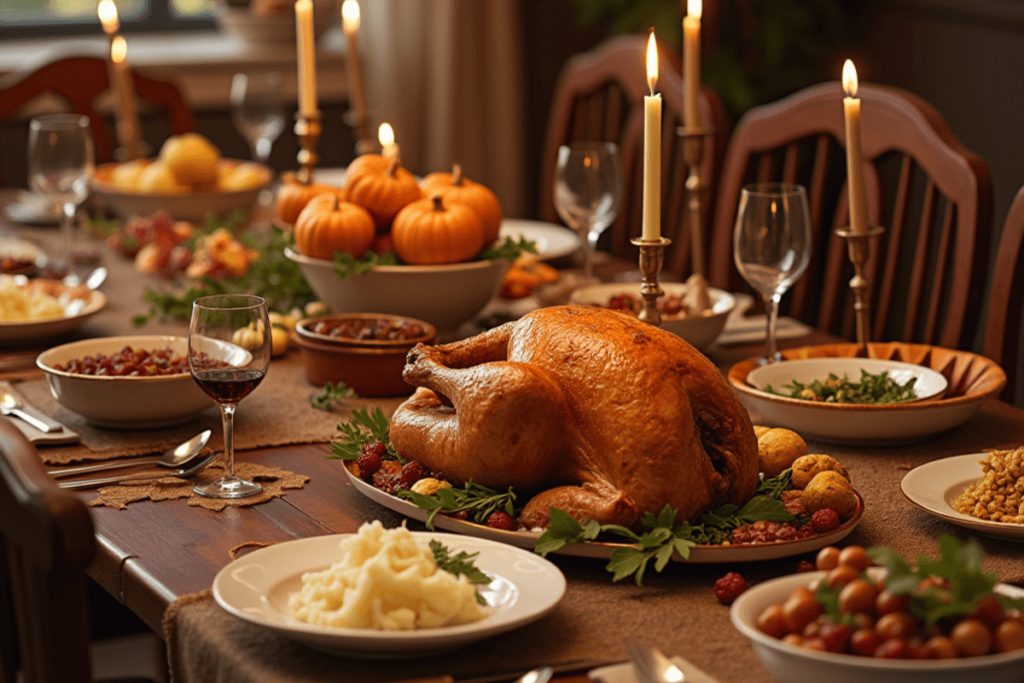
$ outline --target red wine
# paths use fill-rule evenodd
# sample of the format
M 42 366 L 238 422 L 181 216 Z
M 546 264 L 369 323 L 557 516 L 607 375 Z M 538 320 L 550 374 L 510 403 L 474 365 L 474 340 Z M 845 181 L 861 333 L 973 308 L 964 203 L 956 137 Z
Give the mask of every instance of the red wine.
M 219 368 L 217 369 L 194 371 L 193 378 L 201 389 L 218 403 L 230 404 L 239 402 L 253 391 L 262 380 L 265 375 L 265 371 L 256 369 L 234 368 Z

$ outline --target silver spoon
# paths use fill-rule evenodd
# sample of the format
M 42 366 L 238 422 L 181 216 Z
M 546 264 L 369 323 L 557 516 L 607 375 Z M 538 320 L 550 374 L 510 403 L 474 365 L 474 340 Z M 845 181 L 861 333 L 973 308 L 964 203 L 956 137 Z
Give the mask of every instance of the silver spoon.
M 127 476 L 113 476 L 90 479 L 58 482 L 58 487 L 66 489 L 88 488 L 110 483 L 120 483 L 170 477 L 188 478 L 200 472 L 215 461 L 219 457 L 219 453 L 212 453 L 194 462 L 187 468 L 181 468 L 164 472 L 155 469 Z
M 211 430 L 205 430 L 190 439 L 167 451 L 161 456 L 128 461 L 122 461 L 98 464 L 48 471 L 47 474 L 56 478 L 86 473 L 134 467 L 140 465 L 156 465 L 157 467 L 174 468 L 188 467 L 192 460 L 207 444 L 212 434 Z
M 91 271 L 84 281 L 78 275 L 72 274 L 65 276 L 62 281 L 65 286 L 70 287 L 75 287 L 84 282 L 85 286 L 90 290 L 96 290 L 104 283 L 108 275 L 106 267 L 100 266 Z

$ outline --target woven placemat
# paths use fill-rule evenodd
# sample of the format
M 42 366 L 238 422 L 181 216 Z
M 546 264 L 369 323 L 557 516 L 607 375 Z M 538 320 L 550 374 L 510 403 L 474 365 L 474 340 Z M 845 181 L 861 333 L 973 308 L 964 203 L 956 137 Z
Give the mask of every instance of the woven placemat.
M 203 476 L 193 481 L 170 477 L 112 486 L 99 489 L 97 497 L 87 504 L 94 507 L 103 506 L 125 510 L 130 503 L 145 500 L 158 501 L 187 498 L 189 506 L 202 508 L 213 511 L 220 511 L 229 506 L 242 507 L 255 505 L 285 495 L 286 491 L 303 488 L 309 481 L 309 477 L 280 468 L 244 462 L 236 462 L 235 472 L 240 478 L 261 483 L 262 491 L 256 495 L 237 499 L 220 499 L 201 496 L 192 491 L 196 483 L 213 480 L 224 475 L 223 465 L 214 464 L 204 471 Z
M 295 352 L 273 361 L 265 379 L 257 389 L 241 403 L 235 417 L 235 449 L 239 451 L 263 447 L 300 443 L 322 443 L 332 440 L 339 422 L 349 419 L 351 411 L 364 405 L 361 399 L 347 399 L 327 411 L 312 408 L 308 399 L 322 391 L 307 381 L 301 355 Z M 38 453 L 47 465 L 58 465 L 86 461 L 101 461 L 162 452 L 208 428 L 213 431 L 212 447 L 219 450 L 222 436 L 222 425 L 219 411 L 212 407 L 190 422 L 176 427 L 141 431 L 107 429 L 90 425 L 81 416 L 62 407 L 53 397 L 43 379 L 17 383 L 16 387 L 27 401 L 82 436 L 81 443 L 74 446 L 41 448 Z M 372 400 L 390 416 L 403 398 Z

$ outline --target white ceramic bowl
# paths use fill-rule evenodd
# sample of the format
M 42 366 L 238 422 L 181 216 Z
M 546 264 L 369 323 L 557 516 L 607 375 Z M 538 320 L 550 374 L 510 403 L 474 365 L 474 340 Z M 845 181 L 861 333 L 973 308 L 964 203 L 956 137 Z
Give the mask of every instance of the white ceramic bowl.
M 817 380 L 823 382 L 833 373 L 841 379 L 844 375 L 855 382 L 860 380 L 862 371 L 877 375 L 886 371 L 889 377 L 901 385 L 916 377 L 913 400 L 922 400 L 939 397 L 947 388 L 948 382 L 942 374 L 924 366 L 896 361 L 866 358 L 807 358 L 768 364 L 752 370 L 747 377 L 747 382 L 758 390 L 767 392 L 770 385 L 776 392 L 786 392 L 783 386 L 795 381 L 807 385 Z
M 335 313 L 382 313 L 416 318 L 434 325 L 440 335 L 453 333 L 463 323 L 473 318 L 496 295 L 510 263 L 503 260 L 488 260 L 436 266 L 380 266 L 366 273 L 342 280 L 336 276 L 334 261 L 308 257 L 286 248 L 285 256 L 297 263 L 317 296 Z
M 670 318 L 663 318 L 661 328 L 674 333 L 698 349 L 702 349 L 710 345 L 721 333 L 731 312 L 735 306 L 735 300 L 728 292 L 709 287 L 709 295 L 712 305 L 712 313 L 708 315 L 674 319 Z M 584 287 L 572 293 L 569 303 L 588 305 L 605 306 L 612 297 L 627 293 L 639 299 L 640 283 L 610 283 Z M 667 295 L 678 296 L 686 293 L 687 285 L 683 283 L 660 283 Z
M 0 321 L 0 345 L 21 344 L 29 341 L 45 339 L 66 334 L 78 327 L 106 306 L 107 298 L 101 291 L 91 291 L 86 299 L 70 301 L 65 307 L 65 316 L 39 320 L 17 321 Z
M 795 589 L 825 576 L 825 572 L 811 572 L 782 577 L 754 586 L 742 594 L 733 604 L 730 611 L 732 623 L 750 642 L 758 658 L 770 674 L 781 683 L 1020 683 L 1024 677 L 1024 651 L 953 660 L 883 660 L 851 655 L 812 651 L 787 644 L 763 633 L 756 626 L 757 616 L 770 605 L 783 603 Z M 996 589 L 1007 595 L 1024 597 L 1024 590 L 1000 583 Z M 874 578 L 884 577 L 884 569 L 874 568 L 869 571 Z
M 186 422 L 215 403 L 196 384 L 189 373 L 149 377 L 116 377 L 73 374 L 55 369 L 55 365 L 63 365 L 74 359 L 101 353 L 110 355 L 127 346 L 137 349 L 156 350 L 170 348 L 181 357 L 187 355 L 188 345 L 186 337 L 152 335 L 99 338 L 65 344 L 45 351 L 37 358 L 37 366 L 44 371 L 51 393 L 66 408 L 80 414 L 89 422 L 98 426 L 121 429 L 146 429 L 170 426 Z
M 222 2 L 216 8 L 218 22 L 225 31 L 248 43 L 296 43 L 295 13 L 290 6 L 282 4 L 283 10 L 264 14 L 253 13 L 248 7 L 232 7 Z M 314 38 L 318 39 L 325 32 L 338 23 L 340 16 L 340 0 L 317 0 L 314 4 Z
M 203 221 L 209 212 L 222 217 L 238 209 L 248 212 L 256 203 L 259 195 L 273 180 L 273 170 L 263 166 L 264 183 L 256 187 L 243 190 L 232 190 L 200 191 L 181 193 L 145 193 L 125 190 L 108 181 L 116 164 L 105 164 L 97 168 L 96 175 L 90 182 L 93 200 L 100 206 L 123 218 L 131 216 L 149 216 L 162 210 L 176 220 L 191 221 Z M 221 165 L 238 165 L 246 162 L 222 158 Z

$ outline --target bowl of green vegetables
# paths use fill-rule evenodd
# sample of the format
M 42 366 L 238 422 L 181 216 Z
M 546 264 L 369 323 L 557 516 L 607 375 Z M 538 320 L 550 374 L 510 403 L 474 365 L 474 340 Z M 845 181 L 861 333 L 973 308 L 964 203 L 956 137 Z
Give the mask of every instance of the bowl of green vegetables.
M 867 358 L 807 358 L 763 365 L 748 373 L 747 383 L 762 391 L 798 400 L 838 404 L 863 405 L 880 405 L 918 401 L 938 397 L 947 389 L 948 382 L 942 374 L 924 366 L 898 361 Z

